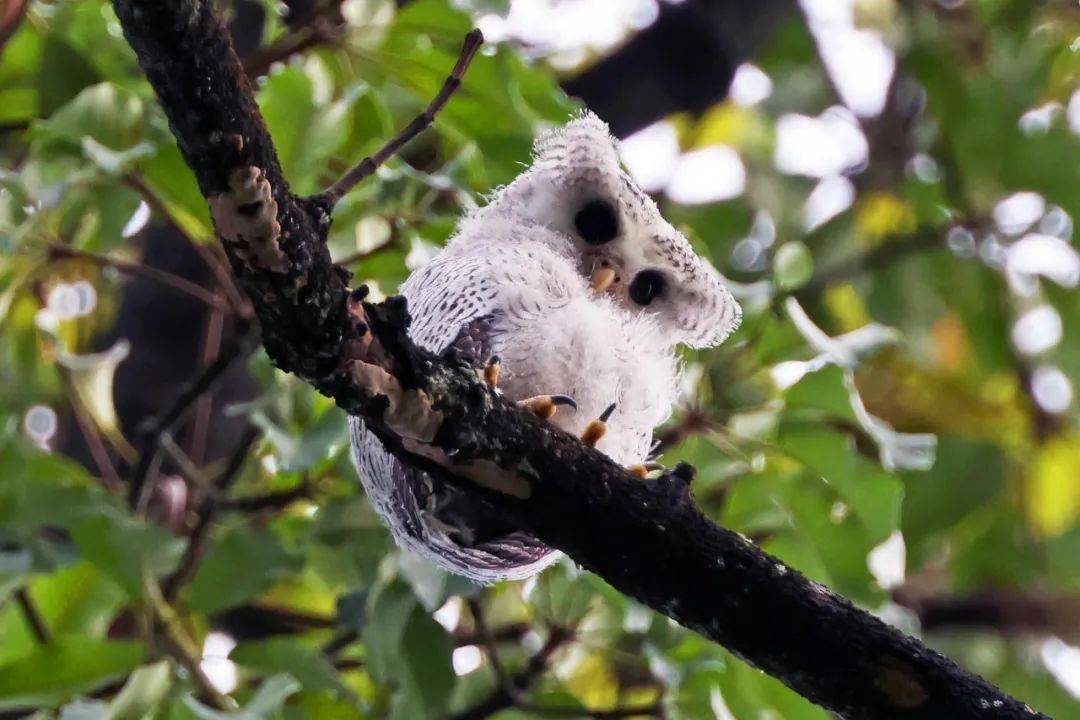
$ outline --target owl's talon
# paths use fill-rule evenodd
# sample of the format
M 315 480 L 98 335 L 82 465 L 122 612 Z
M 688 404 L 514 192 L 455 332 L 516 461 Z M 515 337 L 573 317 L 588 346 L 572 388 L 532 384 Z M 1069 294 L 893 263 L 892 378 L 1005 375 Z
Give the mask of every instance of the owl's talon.
M 664 470 L 664 466 L 657 462 L 651 461 L 647 461 L 643 463 L 627 466 L 627 470 L 643 479 L 647 478 L 651 472 Z
M 483 370 L 483 377 L 487 385 L 492 389 L 496 389 L 498 385 L 501 367 L 501 362 L 499 356 L 493 356 Z
M 616 403 L 611 403 L 601 414 L 598 418 L 591 421 L 586 427 L 581 436 L 582 442 L 589 447 L 595 447 L 598 442 L 603 438 L 606 433 L 606 423 L 616 408 Z
M 554 416 L 558 406 L 567 406 L 577 409 L 576 403 L 570 396 L 558 394 L 556 395 L 541 395 L 519 401 L 517 404 L 529 410 L 543 420 L 548 420 Z

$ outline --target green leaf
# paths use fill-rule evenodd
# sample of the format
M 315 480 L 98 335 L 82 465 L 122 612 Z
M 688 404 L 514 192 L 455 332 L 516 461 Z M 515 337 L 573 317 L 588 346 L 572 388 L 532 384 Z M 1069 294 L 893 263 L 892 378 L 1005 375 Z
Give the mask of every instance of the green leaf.
M 172 672 L 168 661 L 162 661 L 138 668 L 132 673 L 118 695 L 109 703 L 107 720 L 142 720 L 152 713 L 167 695 L 172 683 Z
M 310 469 L 319 463 L 332 457 L 343 449 L 347 444 L 346 416 L 333 406 L 325 405 L 317 419 L 299 432 L 290 432 L 272 421 L 265 413 L 257 411 L 251 414 L 252 422 L 262 429 L 275 448 L 283 472 L 297 472 Z
M 89 136 L 82 139 L 82 147 L 87 157 L 104 172 L 113 175 L 117 175 L 127 171 L 134 163 L 143 158 L 152 156 L 155 150 L 154 145 L 147 142 L 142 142 L 122 151 L 114 151 Z
M 173 571 L 183 551 L 184 542 L 159 526 L 133 519 L 115 512 L 110 512 L 99 516 L 82 519 L 71 526 L 71 532 L 84 557 L 115 579 L 132 599 L 141 598 L 144 578 L 161 576 Z
M 859 423 L 851 404 L 851 392 L 845 383 L 843 370 L 835 365 L 826 365 L 822 369 L 806 374 L 785 393 L 786 406 L 792 410 L 809 409 L 824 411 L 827 415 L 854 423 Z
M 0 666 L 0 708 L 10 708 L 22 706 L 55 706 L 80 693 L 89 692 L 129 672 L 143 661 L 145 649 L 140 643 L 115 641 L 74 636 L 68 636 L 39 647 L 29 654 Z
M 268 127 L 275 140 L 275 145 L 286 176 L 299 193 L 313 192 L 319 189 L 316 181 L 327 160 L 341 147 L 349 131 L 348 116 L 352 103 L 351 97 L 324 105 L 316 103 L 313 81 L 301 67 L 289 66 L 270 76 L 260 90 L 258 101 Z M 357 162 L 358 158 L 345 158 L 346 162 Z
M 212 613 L 244 602 L 259 595 L 275 583 L 297 570 L 300 564 L 300 559 L 286 551 L 277 535 L 272 530 L 255 528 L 235 521 L 223 529 L 223 534 L 213 545 L 200 566 L 187 592 L 188 605 L 193 611 Z M 244 572 L 236 572 L 241 567 Z
M 909 561 L 913 568 L 937 556 L 949 545 L 949 532 L 967 517 L 998 498 L 1005 487 L 1002 453 L 998 447 L 990 443 L 945 436 L 940 439 L 937 458 L 934 467 L 928 472 L 902 474 L 905 487 L 902 528 L 908 547 Z
M 773 273 L 775 283 L 780 290 L 788 291 L 799 288 L 809 280 L 813 273 L 813 257 L 805 244 L 798 241 L 792 241 L 783 244 L 777 250 L 774 258 Z
M 883 541 L 898 527 L 903 490 L 898 480 L 882 470 L 878 464 L 858 454 L 847 437 L 830 429 L 799 423 L 790 423 L 782 426 L 778 443 L 785 452 L 815 471 L 850 505 L 855 514 L 862 522 L 874 544 Z
M 259 641 L 240 643 L 230 654 L 230 659 L 238 664 L 263 674 L 286 673 L 295 678 L 306 691 L 319 690 L 329 690 L 355 699 L 351 690 L 343 684 L 339 675 L 325 655 L 317 649 L 305 646 L 293 638 L 279 637 Z
M 102 79 L 93 66 L 80 52 L 62 38 L 54 34 L 49 34 L 44 40 L 38 75 L 39 101 L 38 113 L 43 117 L 47 117 L 74 97 L 85 88 L 98 82 Z
M 454 682 L 450 659 L 453 646 L 444 629 L 423 610 L 407 586 L 396 581 L 378 591 L 373 597 L 371 616 L 380 618 L 379 622 L 365 625 L 363 637 L 371 672 L 382 681 L 393 683 L 396 688 L 392 701 L 391 717 L 395 720 L 437 718 L 443 716 Z
M 104 574 L 88 562 L 80 562 L 69 567 L 63 567 L 51 573 L 35 576 L 30 583 L 29 591 L 49 630 L 55 636 L 72 635 L 105 636 L 112 619 L 126 599 L 124 593 Z M 0 636 L 5 639 L 0 645 L 0 664 L 26 653 L 37 643 L 17 605 L 9 603 L 0 612 Z
M 188 235 L 197 240 L 209 239 L 213 237 L 212 225 L 207 204 L 200 191 L 194 175 L 185 162 L 175 142 L 168 142 L 161 145 L 156 155 L 139 163 L 140 172 L 157 197 L 161 199 L 168 213 Z
M 76 147 L 81 147 L 85 137 L 89 137 L 108 148 L 118 152 L 132 147 L 142 139 L 145 105 L 141 99 L 111 83 L 105 82 L 84 89 L 76 97 L 53 113 L 48 119 L 36 124 L 35 135 L 46 140 L 66 141 Z
M 300 684 L 289 675 L 276 675 L 265 680 L 250 701 L 241 710 L 234 712 L 221 712 L 205 706 L 191 696 L 184 697 L 185 706 L 200 720 L 262 720 L 279 715 L 287 699 L 300 689 Z

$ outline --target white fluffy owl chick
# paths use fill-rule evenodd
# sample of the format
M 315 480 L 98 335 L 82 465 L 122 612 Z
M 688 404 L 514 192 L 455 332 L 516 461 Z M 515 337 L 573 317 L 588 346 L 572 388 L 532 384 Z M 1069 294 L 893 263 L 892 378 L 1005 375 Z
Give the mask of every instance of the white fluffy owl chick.
M 410 335 L 417 344 L 439 354 L 452 349 L 481 368 L 495 357 L 501 359 L 500 390 L 514 401 L 550 394 L 568 395 L 577 405 L 559 407 L 551 422 L 570 433 L 580 433 L 612 403 L 616 404 L 597 447 L 623 466 L 644 462 L 651 448 L 654 428 L 670 416 L 681 371 L 674 351 L 679 343 L 702 348 L 720 343 L 739 323 L 741 310 L 707 261 L 695 254 L 685 237 L 662 218 L 655 203 L 622 171 L 608 126 L 589 112 L 535 142 L 533 165 L 510 184 L 496 192 L 488 205 L 465 219 L 440 255 L 418 270 L 401 287 L 412 316 Z M 480 509 L 463 491 L 409 467 L 390 455 L 357 418 L 350 418 L 354 459 L 369 499 L 388 524 L 397 542 L 448 570 L 481 582 L 528 577 L 556 561 L 558 553 L 527 533 Z

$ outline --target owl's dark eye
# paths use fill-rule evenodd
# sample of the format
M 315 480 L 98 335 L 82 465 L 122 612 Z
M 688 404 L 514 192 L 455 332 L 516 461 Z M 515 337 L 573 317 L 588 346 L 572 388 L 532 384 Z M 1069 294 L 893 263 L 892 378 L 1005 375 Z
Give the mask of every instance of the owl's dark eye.
M 617 236 L 619 229 L 618 218 L 612 206 L 605 201 L 597 199 L 585 204 L 577 213 L 574 218 L 575 227 L 584 241 L 591 245 L 599 245 L 609 242 Z
M 661 272 L 653 269 L 646 269 L 635 275 L 628 289 L 630 298 L 636 303 L 643 306 L 649 305 L 653 299 L 663 295 L 666 287 L 666 280 Z

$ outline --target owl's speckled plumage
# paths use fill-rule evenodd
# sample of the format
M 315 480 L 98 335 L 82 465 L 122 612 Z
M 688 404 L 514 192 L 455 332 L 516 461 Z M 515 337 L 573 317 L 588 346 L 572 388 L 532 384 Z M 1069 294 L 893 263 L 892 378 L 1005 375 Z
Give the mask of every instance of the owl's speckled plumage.
M 680 369 L 674 351 L 680 343 L 702 348 L 721 342 L 739 322 L 740 310 L 714 270 L 694 252 L 685 238 L 662 218 L 656 205 L 620 168 L 613 139 L 602 121 L 588 112 L 536 141 L 533 165 L 509 185 L 496 192 L 487 206 L 464 219 L 445 249 L 402 285 L 413 320 L 409 335 L 420 345 L 438 354 L 453 348 L 480 366 L 496 355 L 502 360 L 500 391 L 513 400 L 557 392 L 575 398 L 577 410 L 561 407 L 551 422 L 577 435 L 613 401 L 617 406 L 597 447 L 621 465 L 644 462 L 651 446 L 653 429 L 669 417 L 676 395 Z M 527 534 L 479 512 L 464 493 L 400 464 L 352 417 L 353 455 L 368 495 L 399 543 L 451 571 L 482 582 L 527 577 L 552 564 L 559 554 Z M 617 279 L 602 293 L 589 286 L 593 272 L 611 267 Z M 599 203 L 601 219 L 591 228 L 582 218 L 585 206 Z

